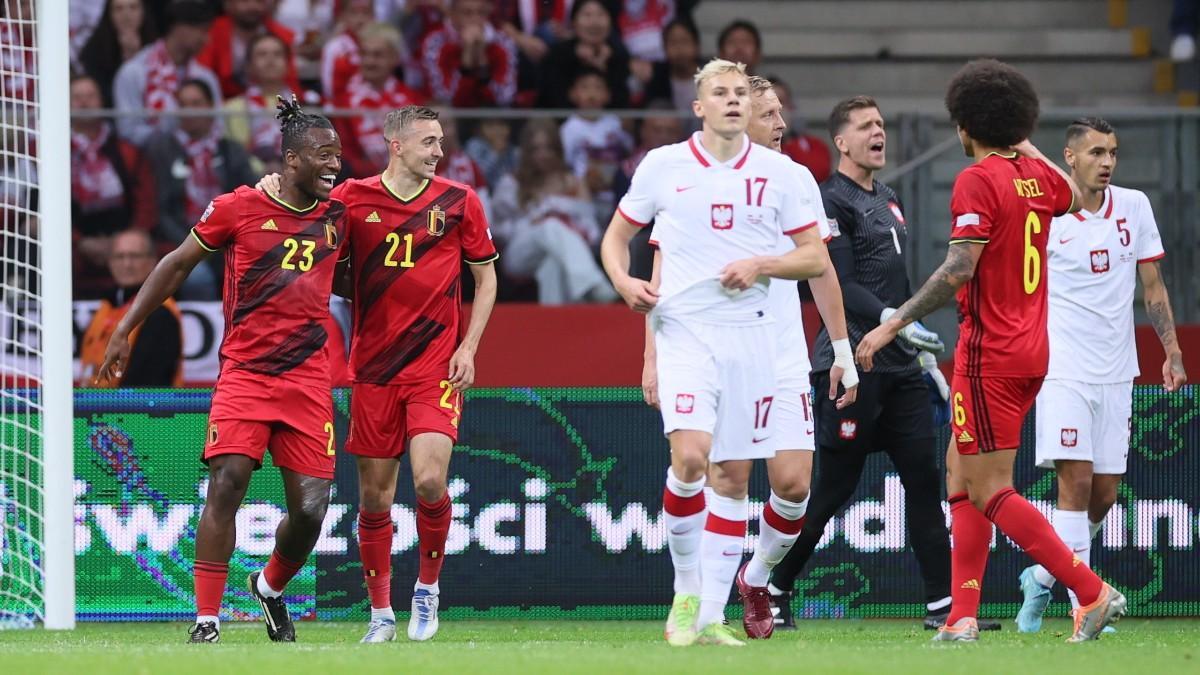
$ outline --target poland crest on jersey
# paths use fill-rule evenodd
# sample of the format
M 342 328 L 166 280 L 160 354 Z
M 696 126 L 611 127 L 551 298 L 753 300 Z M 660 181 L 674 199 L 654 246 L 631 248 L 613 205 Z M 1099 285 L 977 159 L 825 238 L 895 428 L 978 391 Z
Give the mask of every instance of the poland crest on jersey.
M 840 424 L 839 435 L 843 440 L 852 440 L 856 438 L 857 432 L 857 424 L 856 420 L 843 420 Z
M 732 228 L 733 224 L 733 204 L 713 204 L 711 207 L 711 222 L 713 229 L 722 230 L 727 230 Z
M 1063 428 L 1061 431 L 1061 435 L 1060 442 L 1063 447 L 1076 447 L 1078 438 L 1078 433 L 1077 429 L 1071 428 Z
M 1093 272 L 1098 274 L 1108 272 L 1110 267 L 1109 260 L 1109 253 L 1107 249 L 1095 250 L 1090 252 L 1091 267 Z

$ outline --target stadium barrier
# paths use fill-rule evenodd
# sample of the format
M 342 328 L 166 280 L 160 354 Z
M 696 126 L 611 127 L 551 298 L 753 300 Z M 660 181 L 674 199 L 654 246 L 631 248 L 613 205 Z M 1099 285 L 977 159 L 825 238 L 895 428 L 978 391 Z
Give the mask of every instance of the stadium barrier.
M 455 503 L 442 588 L 446 618 L 499 617 L 659 618 L 669 603 L 671 584 L 660 498 L 668 457 L 657 414 L 643 404 L 637 388 L 490 388 L 470 391 L 452 466 L 450 490 Z M 207 472 L 198 460 L 206 428 L 209 390 L 77 390 L 75 400 L 75 532 L 78 616 L 82 621 L 181 620 L 193 616 L 191 562 Z M 1097 570 L 1128 594 L 1133 616 L 1200 615 L 1200 569 L 1195 564 L 1200 528 L 1200 455 L 1200 411 L 1194 386 L 1169 396 L 1158 387 L 1138 386 L 1135 395 L 1129 478 L 1092 551 Z M 882 455 L 873 456 L 857 493 L 831 524 L 819 550 L 798 583 L 797 614 L 804 617 L 909 617 L 923 614 L 923 591 L 914 556 L 908 551 L 902 486 Z M 335 391 L 339 453 L 333 498 L 316 552 L 287 590 L 293 609 L 305 618 L 365 621 L 367 604 L 355 539 L 357 489 L 353 459 L 339 451 L 348 423 L 349 393 Z M 237 521 L 238 534 L 223 611 L 229 619 L 250 619 L 257 611 L 241 580 L 267 562 L 283 501 L 281 480 L 269 465 L 256 475 Z M 984 615 L 1012 616 L 1020 601 L 1015 578 L 1027 560 L 1004 536 L 996 537 L 984 589 Z M 394 606 L 404 607 L 417 568 L 414 499 L 406 468 L 402 469 L 394 541 Z M 1053 491 L 1053 474 L 1032 467 L 1032 423 L 1025 425 L 1016 486 L 1047 513 Z M 757 470 L 751 490 L 753 521 L 767 492 L 764 470 Z M 1058 590 L 1051 614 L 1066 614 L 1065 596 Z

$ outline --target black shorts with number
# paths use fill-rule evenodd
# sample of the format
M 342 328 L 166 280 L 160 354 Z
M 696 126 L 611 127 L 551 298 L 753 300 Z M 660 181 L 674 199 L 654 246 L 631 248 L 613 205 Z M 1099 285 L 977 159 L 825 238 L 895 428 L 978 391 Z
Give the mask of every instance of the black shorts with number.
M 929 390 L 919 369 L 908 373 L 873 373 L 861 372 L 856 402 L 841 410 L 836 409 L 836 402 L 828 399 L 829 371 L 814 373 L 816 425 L 818 446 L 834 449 L 854 449 L 864 452 L 887 450 L 893 443 L 929 440 L 934 437 L 934 423 Z

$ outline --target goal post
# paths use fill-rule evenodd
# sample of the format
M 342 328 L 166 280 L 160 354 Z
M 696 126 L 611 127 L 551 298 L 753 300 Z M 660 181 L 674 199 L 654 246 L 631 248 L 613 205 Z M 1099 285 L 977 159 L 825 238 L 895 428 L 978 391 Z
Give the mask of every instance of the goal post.
M 37 0 L 36 13 L 38 116 L 38 167 L 41 251 L 40 262 L 42 302 L 41 321 L 41 389 L 43 445 L 44 526 L 43 531 L 44 626 L 49 629 L 73 629 L 75 624 L 74 504 L 72 326 L 72 230 L 70 201 L 62 194 L 48 192 L 71 184 L 69 83 L 70 75 L 68 13 L 60 0 Z

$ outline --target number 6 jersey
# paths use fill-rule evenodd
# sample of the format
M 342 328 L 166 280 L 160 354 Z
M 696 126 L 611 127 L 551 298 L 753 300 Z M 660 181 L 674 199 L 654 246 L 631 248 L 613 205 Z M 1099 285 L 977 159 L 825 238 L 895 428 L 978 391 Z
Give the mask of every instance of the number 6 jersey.
M 957 292 L 960 332 L 955 357 L 955 372 L 968 377 L 1042 377 L 1047 373 L 1048 351 L 1047 326 L 1046 254 L 1051 219 L 1067 212 L 1072 206 L 1072 193 L 1063 176 L 1042 161 L 1013 155 L 992 154 L 962 171 L 955 180 L 951 200 L 952 230 L 951 245 L 968 242 L 985 244 L 974 274 Z

